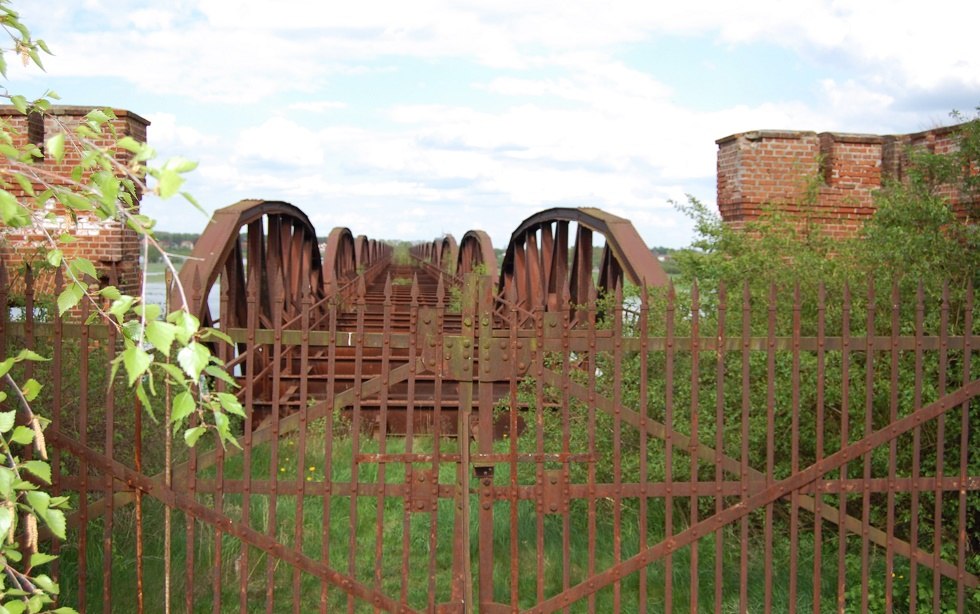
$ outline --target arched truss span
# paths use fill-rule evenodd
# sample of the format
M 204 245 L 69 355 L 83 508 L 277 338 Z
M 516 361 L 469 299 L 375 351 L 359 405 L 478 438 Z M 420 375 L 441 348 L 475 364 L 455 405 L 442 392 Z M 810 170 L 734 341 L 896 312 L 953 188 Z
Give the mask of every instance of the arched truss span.
M 305 213 L 289 203 L 279 201 L 243 200 L 235 204 L 215 211 L 208 226 L 195 245 L 191 256 L 181 269 L 180 278 L 184 291 L 183 296 L 176 287 L 170 290 L 170 304 L 172 309 L 185 304 L 207 326 L 214 326 L 219 320 L 222 328 L 245 327 L 247 323 L 249 294 L 253 293 L 259 309 L 259 326 L 271 326 L 277 321 L 287 321 L 299 315 L 303 296 L 308 293 L 315 302 L 325 296 L 325 277 L 314 229 Z M 223 314 L 214 313 L 214 301 L 209 301 L 209 296 L 217 284 L 220 288 Z
M 436 239 L 434 242 L 437 256 L 436 265 L 441 269 L 448 272 L 449 267 L 456 265 L 459 251 L 459 247 L 453 235 L 446 235 L 441 239 Z
M 495 253 L 490 239 L 487 233 L 481 230 L 471 230 L 464 234 L 460 242 L 456 264 L 456 275 L 462 277 L 472 272 L 478 267 L 482 265 L 486 274 L 490 275 L 494 285 L 498 284 L 498 267 Z
M 353 233 L 346 227 L 335 227 L 328 236 L 324 257 L 325 269 L 325 278 L 329 288 L 334 291 L 357 275 L 357 248 Z
M 664 286 L 669 280 L 660 265 L 629 221 L 595 208 L 555 208 L 539 212 L 526 219 L 513 233 L 505 254 L 497 292 L 518 307 L 529 309 L 539 306 L 552 310 L 563 308 L 566 285 L 568 290 L 568 300 L 573 304 L 587 303 L 592 285 L 600 293 L 612 291 L 625 279 L 637 285 Z M 593 284 L 593 234 L 601 234 L 605 242 L 598 264 L 598 281 Z

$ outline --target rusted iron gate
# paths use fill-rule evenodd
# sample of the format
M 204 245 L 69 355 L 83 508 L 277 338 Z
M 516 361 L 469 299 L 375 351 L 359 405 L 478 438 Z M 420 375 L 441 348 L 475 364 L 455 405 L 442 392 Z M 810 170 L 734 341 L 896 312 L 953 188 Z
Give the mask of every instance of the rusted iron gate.
M 170 599 L 173 611 L 674 611 L 849 611 L 858 610 L 967 611 L 976 604 L 978 511 L 976 309 L 973 289 L 902 305 L 898 288 L 867 288 L 853 295 L 749 296 L 742 288 L 646 292 L 624 300 L 623 282 L 655 285 L 664 280 L 636 272 L 641 252 L 621 228 L 624 221 L 593 210 L 552 210 L 530 218 L 514 232 L 498 280 L 473 275 L 462 285 L 457 272 L 495 270 L 480 233 L 419 248 L 415 265 L 389 265 L 382 249 L 357 249 L 351 232 L 334 231 L 337 257 L 295 256 L 311 246 L 305 223 L 285 203 L 241 205 L 209 272 L 187 270 L 191 304 L 237 341 L 220 351 L 244 385 L 239 392 L 252 410 L 243 426 L 242 449 L 176 448 L 168 477 L 157 449 L 168 439 L 166 427 L 142 425 L 129 405 L 88 382 L 115 350 L 109 327 L 35 322 L 30 303 L 23 324 L 0 320 L 4 342 L 51 343 L 53 477 L 56 490 L 82 495 L 61 566 L 65 601 L 88 610 L 133 609 L 137 584 L 151 612 Z M 592 279 L 592 233 L 605 235 L 597 289 Z M 205 298 L 220 276 L 221 313 L 212 315 Z M 79 380 L 65 366 L 66 356 L 77 361 Z

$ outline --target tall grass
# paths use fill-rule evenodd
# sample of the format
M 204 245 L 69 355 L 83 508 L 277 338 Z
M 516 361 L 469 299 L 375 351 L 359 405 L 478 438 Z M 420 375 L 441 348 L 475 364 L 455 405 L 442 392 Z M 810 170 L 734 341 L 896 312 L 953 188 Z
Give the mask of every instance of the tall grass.
M 435 513 L 407 511 L 403 497 L 356 496 L 353 508 L 350 497 L 323 493 L 327 471 L 324 430 L 322 425 L 307 437 L 307 452 L 301 460 L 295 436 L 280 440 L 277 467 L 271 466 L 272 448 L 267 443 L 252 449 L 252 480 L 266 480 L 274 471 L 281 485 L 303 483 L 306 496 L 252 493 L 249 498 L 251 527 L 319 561 L 327 539 L 329 566 L 423 612 L 452 599 L 454 526 L 457 510 L 454 499 L 443 495 Z M 174 511 L 171 550 L 173 611 L 184 611 L 189 596 L 193 612 L 212 612 L 217 589 L 221 612 L 239 612 L 243 574 L 247 610 L 265 610 L 270 571 L 274 612 L 318 611 L 324 585 L 314 576 L 300 572 L 299 592 L 293 590 L 295 568 L 227 535 L 222 535 L 220 568 L 216 559 L 216 538 L 213 528 L 192 520 L 193 542 L 189 542 L 187 517 Z M 571 500 L 566 521 L 563 513 L 542 516 L 544 548 L 541 552 L 543 574 L 538 574 L 538 514 L 534 500 L 518 501 L 516 527 L 512 533 L 509 501 L 497 501 L 494 507 L 494 602 L 511 602 L 511 566 L 516 564 L 518 605 L 522 609 L 537 603 L 539 591 L 547 598 L 563 591 L 565 574 L 563 545 L 567 530 L 570 586 L 588 579 L 591 555 L 595 571 L 606 570 L 613 564 L 613 501 L 596 500 L 594 546 L 590 552 L 589 512 L 585 500 Z M 130 505 L 114 511 L 109 588 L 113 612 L 130 612 L 136 605 L 135 511 Z M 772 567 L 773 605 L 777 611 L 812 610 L 813 534 L 800 531 L 797 604 L 788 603 L 790 544 L 786 535 L 776 535 Z M 148 613 L 164 611 L 164 505 L 146 496 L 143 507 L 145 598 Z M 98 518 L 88 525 L 85 556 L 89 573 L 85 585 L 88 612 L 102 612 L 103 524 Z M 739 611 L 739 537 L 727 528 L 723 533 L 722 612 Z M 715 534 L 698 541 L 698 611 L 715 612 Z M 77 605 L 79 601 L 79 542 L 77 533 L 66 541 L 61 560 L 62 604 Z M 748 545 L 748 610 L 759 611 L 764 607 L 765 564 L 761 539 Z M 673 610 L 690 612 L 691 548 L 681 548 L 672 558 Z M 330 484 L 349 484 L 353 475 L 354 437 L 331 436 Z M 837 543 L 831 539 L 820 545 L 823 556 L 821 610 L 835 611 L 837 599 Z M 621 547 L 624 560 L 640 551 L 639 500 L 626 498 L 621 504 Z M 665 562 L 647 566 L 645 598 L 648 612 L 665 611 Z M 647 511 L 647 545 L 664 539 L 665 501 L 651 498 Z M 327 611 L 374 611 L 371 603 L 352 600 L 338 587 L 326 586 Z M 622 612 L 640 609 L 640 576 L 636 573 L 624 577 L 620 583 Z M 478 498 L 471 494 L 470 553 L 473 586 L 477 587 Z M 221 511 L 238 522 L 242 517 L 244 495 L 226 489 Z M 382 471 L 378 463 L 360 463 L 356 468 L 359 484 L 379 484 Z M 439 482 L 451 491 L 457 480 L 457 465 L 448 461 L 439 465 Z M 385 463 L 384 483 L 404 484 L 406 464 Z M 241 454 L 226 459 L 224 480 L 244 479 Z M 595 611 L 613 610 L 612 585 L 595 593 Z M 872 554 L 871 595 L 884 571 L 883 556 Z M 366 437 L 356 438 L 359 453 L 378 453 L 380 442 Z M 861 578 L 859 569 L 848 569 L 846 588 L 852 598 Z M 386 453 L 405 453 L 404 438 L 388 438 Z M 415 437 L 414 452 L 432 451 L 433 439 Z M 508 465 L 498 466 L 494 482 L 502 486 L 508 482 Z M 302 498 L 301 541 L 295 542 L 297 510 Z M 443 453 L 456 453 L 456 440 L 442 440 Z M 764 521 L 761 512 L 749 518 L 755 534 Z M 676 532 L 684 529 L 682 509 L 674 514 Z M 572 612 L 587 611 L 590 602 L 583 600 L 570 607 Z M 198 501 L 214 507 L 212 494 L 197 494 Z M 523 467 L 519 479 L 522 484 L 533 483 L 533 464 L 530 479 Z M 199 474 L 202 481 L 217 477 L 213 467 Z M 517 560 L 511 558 L 511 538 L 517 538 Z M 277 514 L 274 527 L 269 522 L 273 505 Z M 407 576 L 401 575 L 407 547 Z M 416 469 L 432 468 L 418 463 Z

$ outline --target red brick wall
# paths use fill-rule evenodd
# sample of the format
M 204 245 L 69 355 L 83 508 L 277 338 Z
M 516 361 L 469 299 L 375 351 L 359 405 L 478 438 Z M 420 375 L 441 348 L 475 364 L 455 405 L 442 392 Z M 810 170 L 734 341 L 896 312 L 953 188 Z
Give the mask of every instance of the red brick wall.
M 68 257 L 79 256 L 90 259 L 96 266 L 102 281 L 107 281 L 115 270 L 116 284 L 124 293 L 138 293 L 141 270 L 139 264 L 140 255 L 138 235 L 118 220 L 99 221 L 94 215 L 83 215 L 72 221 L 65 213 L 64 207 L 52 199 L 47 208 L 48 218 L 40 222 L 46 230 L 56 236 L 65 233 L 77 238 L 76 242 L 60 246 Z M 14 293 L 23 288 L 23 263 L 41 260 L 39 247 L 44 244 L 44 235 L 36 229 L 0 229 L 0 257 L 7 269 L 8 276 Z M 44 117 L 44 138 L 55 133 L 63 125 L 70 130 L 81 122 L 92 107 L 57 106 L 51 109 Z M 126 135 L 142 142 L 146 142 L 146 130 L 149 122 L 136 114 L 123 110 L 115 110 L 116 118 L 110 121 L 118 139 Z M 15 136 L 15 145 L 22 146 L 28 142 L 28 118 L 9 106 L 0 106 L 0 119 L 8 124 Z M 58 164 L 52 159 L 39 160 L 36 164 L 41 171 L 67 177 L 72 167 L 80 162 L 79 152 L 67 146 L 62 162 Z M 50 275 L 42 275 L 38 279 L 41 292 L 50 292 L 52 280 Z M 15 183 L 5 188 L 20 198 L 29 198 Z M 95 142 L 110 149 L 116 140 L 109 135 Z M 128 159 L 129 153 L 118 149 L 115 158 L 124 164 Z
M 902 178 L 908 161 L 908 147 L 923 147 L 940 154 L 955 150 L 955 126 L 907 135 L 885 136 L 864 134 L 822 133 L 803 131 L 756 131 L 737 134 L 718 140 L 717 173 L 717 203 L 723 220 L 738 227 L 756 218 L 768 207 L 800 217 L 801 223 L 818 226 L 832 236 L 851 236 L 874 211 L 873 193 L 886 177 Z M 969 203 L 963 203 L 956 188 L 951 185 L 945 192 L 961 215 L 966 215 Z

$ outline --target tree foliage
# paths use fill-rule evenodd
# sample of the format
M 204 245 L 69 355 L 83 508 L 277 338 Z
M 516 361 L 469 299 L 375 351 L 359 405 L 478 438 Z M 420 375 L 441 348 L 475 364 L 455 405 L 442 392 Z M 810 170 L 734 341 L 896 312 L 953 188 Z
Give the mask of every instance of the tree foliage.
M 90 215 L 101 221 L 116 221 L 135 231 L 141 239 L 144 263 L 151 249 L 160 253 L 167 266 L 175 270 L 167 251 L 153 235 L 154 221 L 138 211 L 141 196 L 168 198 L 180 196 L 196 207 L 193 197 L 181 191 L 186 176 L 197 164 L 181 157 L 156 162 L 156 152 L 145 143 L 115 133 L 111 109 L 93 109 L 76 125 L 66 125 L 57 115 L 47 113 L 59 96 L 50 90 L 34 101 L 17 94 L 3 94 L 19 113 L 47 115 L 58 127 L 44 140 L 44 153 L 9 124 L 0 125 L 0 220 L 6 229 L 22 229 L 43 237 L 44 263 L 62 272 L 66 284 L 55 300 L 59 314 L 63 315 L 87 300 L 95 317 L 116 327 L 123 344 L 112 367 L 111 379 L 134 388 L 144 407 L 150 407 L 149 397 L 166 385 L 177 389 L 169 412 L 175 430 L 192 446 L 205 432 L 215 432 L 222 443 L 235 443 L 228 415 L 244 415 L 234 395 L 214 392 L 205 382 L 216 377 L 234 385 L 207 345 L 223 338 L 219 332 L 202 328 L 198 319 L 184 309 L 163 315 L 159 307 L 111 286 L 97 288 L 89 284 L 97 275 L 95 264 L 65 248 L 73 239 L 70 234 L 54 231 L 52 204 L 59 204 L 71 220 Z M 12 370 L 18 362 L 45 360 L 30 348 L 0 362 L 0 401 L 7 411 L 0 411 L 0 571 L 0 614 L 44 611 L 57 601 L 58 584 L 44 572 L 44 565 L 57 557 L 41 552 L 37 533 L 42 525 L 64 540 L 67 497 L 56 497 L 45 491 L 52 477 L 42 432 L 48 421 L 31 406 L 42 386 L 35 380 L 15 381 Z M 42 56 L 50 52 L 45 42 L 34 38 L 8 0 L 0 0 L 0 26 L 10 39 L 10 46 L 0 49 L 0 74 L 5 78 L 8 57 L 43 69 Z M 63 172 L 37 163 L 46 156 L 59 164 L 69 159 L 65 152 L 75 152 L 80 163 Z M 116 156 L 121 150 L 129 154 L 124 162 Z M 71 608 L 60 607 L 53 612 L 72 612 Z M 14 192 L 27 194 L 19 199 Z

